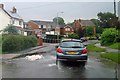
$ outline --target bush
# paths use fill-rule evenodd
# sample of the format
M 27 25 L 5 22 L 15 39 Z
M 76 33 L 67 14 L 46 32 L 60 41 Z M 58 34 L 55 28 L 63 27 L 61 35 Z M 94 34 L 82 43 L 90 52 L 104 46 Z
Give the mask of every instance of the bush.
M 8 33 L 6 34 L 12 34 L 17 35 L 18 34 L 18 30 L 17 30 L 16 26 L 12 25 L 10 25 L 8 26 L 4 29 L 3 35 L 4 34 Z
M 2 48 L 3 52 L 11 52 L 18 51 L 32 47 L 36 46 L 37 44 L 37 38 L 34 36 L 28 36 L 14 35 L 5 35 L 5 37 L 3 37 Z
M 101 45 L 109 45 L 115 42 L 116 42 L 116 38 L 118 38 L 118 31 L 114 28 L 108 28 L 110 29 L 105 29 L 101 35 Z

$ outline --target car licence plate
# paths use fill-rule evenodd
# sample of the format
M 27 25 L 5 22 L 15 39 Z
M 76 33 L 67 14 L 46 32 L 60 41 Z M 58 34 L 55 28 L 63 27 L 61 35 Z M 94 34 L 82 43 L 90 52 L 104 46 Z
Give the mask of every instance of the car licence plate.
M 78 52 L 65 52 L 68 54 L 78 54 Z

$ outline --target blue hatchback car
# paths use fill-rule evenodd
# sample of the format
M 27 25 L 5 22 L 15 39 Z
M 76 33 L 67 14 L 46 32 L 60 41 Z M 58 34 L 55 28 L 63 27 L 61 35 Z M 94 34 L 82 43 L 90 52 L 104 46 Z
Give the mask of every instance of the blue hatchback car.
M 88 56 L 86 47 L 84 46 L 81 40 L 73 39 L 68 39 L 66 40 L 62 40 L 58 46 L 56 46 L 56 61 L 77 61 L 82 62 L 83 65 L 84 63 L 84 66 L 87 61 Z

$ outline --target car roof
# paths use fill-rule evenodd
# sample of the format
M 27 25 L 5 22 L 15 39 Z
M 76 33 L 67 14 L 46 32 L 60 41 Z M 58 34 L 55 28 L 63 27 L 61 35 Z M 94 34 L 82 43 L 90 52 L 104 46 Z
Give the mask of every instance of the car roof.
M 61 41 L 61 42 L 68 41 L 76 41 L 83 42 L 79 39 L 64 39 L 62 40 Z

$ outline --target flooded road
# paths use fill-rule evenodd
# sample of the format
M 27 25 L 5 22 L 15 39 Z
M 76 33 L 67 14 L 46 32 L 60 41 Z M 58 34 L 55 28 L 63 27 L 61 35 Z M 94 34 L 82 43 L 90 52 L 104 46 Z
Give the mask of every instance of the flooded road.
M 33 56 L 31 56 L 35 58 L 32 60 L 30 60 L 30 56 L 28 57 L 20 58 L 9 61 L 6 61 L 2 63 L 2 77 L 5 78 L 115 78 L 115 67 L 113 63 L 106 62 L 102 62 L 99 60 L 91 56 L 89 56 L 88 62 L 87 62 L 85 67 L 82 66 L 78 63 L 68 62 L 70 63 L 63 62 L 59 62 L 56 66 L 55 59 L 55 50 L 52 50 L 51 52 L 39 55 Z

